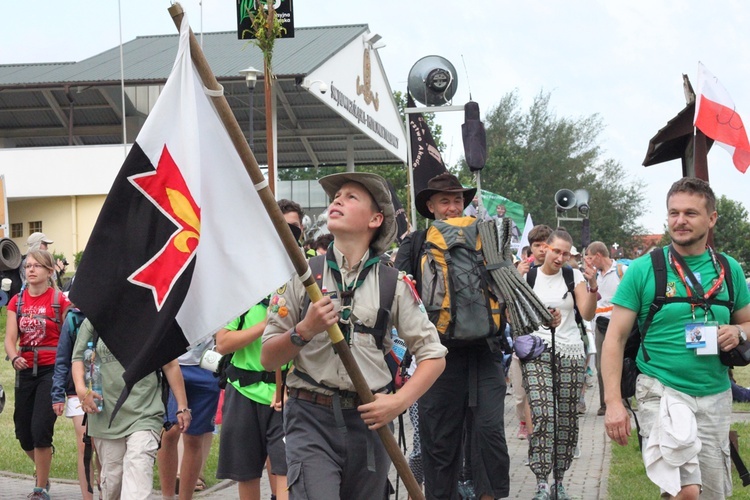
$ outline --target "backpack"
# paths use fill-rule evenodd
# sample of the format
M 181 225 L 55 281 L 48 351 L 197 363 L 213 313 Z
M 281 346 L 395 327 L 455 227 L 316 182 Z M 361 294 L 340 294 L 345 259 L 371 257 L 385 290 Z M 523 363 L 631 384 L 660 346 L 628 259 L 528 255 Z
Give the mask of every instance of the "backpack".
M 64 322 L 67 327 L 67 331 L 71 341 L 71 345 L 75 345 L 75 339 L 77 336 L 81 325 L 85 319 L 85 315 L 79 310 L 73 307 L 71 307 L 66 315 Z M 73 383 L 71 370 L 69 369 L 66 384 L 67 390 L 72 390 L 75 392 L 74 384 Z M 63 330 L 61 327 L 61 336 Z
M 34 317 L 38 319 L 47 319 L 59 325 L 63 324 L 62 323 L 60 299 L 62 292 L 58 289 L 54 289 L 52 304 L 54 316 L 51 317 L 47 316 L 43 317 L 35 315 Z M 17 319 L 20 319 L 23 305 L 24 293 L 26 290 L 26 286 L 24 285 L 19 293 L 20 293 L 17 303 L 16 309 Z
M 62 326 L 61 308 L 60 299 L 62 292 L 58 289 L 54 289 L 52 303 L 53 313 L 52 317 L 40 315 L 32 315 L 33 318 L 43 320 L 49 320 L 61 326 Z M 33 352 L 33 376 L 36 377 L 38 373 L 38 353 L 40 350 L 49 351 L 57 351 L 56 346 L 20 346 L 19 350 L 22 352 Z M 19 324 L 22 313 L 24 295 L 27 287 L 24 285 L 19 293 L 16 309 L 16 319 Z M 20 324 L 19 325 L 19 333 L 20 331 Z
M 426 233 L 419 265 L 421 297 L 431 322 L 435 325 L 442 341 L 456 340 L 467 341 L 485 339 L 499 335 L 504 329 L 502 314 L 503 304 L 491 287 L 492 279 L 487 270 L 482 251 L 482 244 L 478 232 L 477 220 L 472 217 L 459 217 L 440 221 L 436 220 Z
M 623 362 L 623 369 L 621 381 L 621 397 L 627 400 L 635 395 L 635 384 L 639 371 L 636 364 L 636 359 L 639 349 L 643 350 L 644 361 L 648 362 L 650 358 L 643 342 L 654 317 L 665 304 L 678 302 L 697 303 L 698 298 L 678 297 L 666 297 L 667 281 L 667 264 L 663 249 L 659 247 L 650 252 L 655 281 L 655 295 L 646 318 L 640 326 L 636 322 L 627 339 Z M 715 256 L 725 270 L 725 279 L 729 300 L 719 300 L 713 299 L 709 300 L 709 304 L 727 307 L 731 313 L 734 309 L 734 292 L 731 269 L 725 256 L 717 252 Z M 722 360 L 726 364 L 724 357 L 729 357 L 730 353 L 721 352 Z
M 584 321 L 578 309 L 574 290 L 576 285 L 574 281 L 574 275 L 573 268 L 568 266 L 564 266 L 561 268 L 564 281 L 566 285 L 567 289 L 573 300 L 574 308 L 575 321 L 580 331 L 581 337 L 585 344 L 588 342 L 587 331 Z M 526 281 L 533 289 L 539 267 L 538 265 L 537 267 L 530 268 L 526 275 Z
M 356 332 L 372 334 L 380 351 L 384 349 L 384 337 L 391 334 L 389 327 L 392 306 L 399 276 L 399 271 L 391 266 L 381 262 L 377 263 L 379 272 L 379 307 L 375 324 L 371 329 L 361 324 L 353 326 Z M 406 371 L 411 361 L 411 355 L 406 348 L 394 344 L 393 348 L 384 353 L 384 358 L 393 379 L 387 388 L 392 392 L 401 387 L 406 379 Z M 308 261 L 311 273 L 319 287 L 322 287 L 322 279 L 325 262 L 325 256 L 321 255 L 312 258 Z M 304 317 L 310 305 L 310 297 L 306 295 L 303 304 L 301 317 Z M 295 373 L 300 374 L 299 369 Z M 405 353 L 401 354 L 402 349 Z
M 231 352 L 224 355 L 220 358 L 217 370 L 213 375 L 219 379 L 218 384 L 221 389 L 225 389 L 229 379 L 235 380 L 239 381 L 241 386 L 245 387 L 260 382 L 275 383 L 275 372 L 254 372 L 239 368 L 231 364 L 235 352 Z M 245 316 L 251 311 L 249 310 L 239 316 L 240 320 L 236 331 L 243 330 L 245 326 Z M 268 307 L 270 303 L 270 297 L 265 297 L 259 304 Z

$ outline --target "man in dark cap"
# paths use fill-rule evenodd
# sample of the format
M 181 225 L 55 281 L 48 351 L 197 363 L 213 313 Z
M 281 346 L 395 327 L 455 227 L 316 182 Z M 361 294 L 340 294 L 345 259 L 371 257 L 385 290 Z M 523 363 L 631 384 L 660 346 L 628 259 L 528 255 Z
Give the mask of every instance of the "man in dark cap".
M 468 429 L 465 437 L 470 456 L 465 457 L 467 464 L 470 462 L 474 488 L 478 498 L 487 499 L 507 497 L 509 493 L 509 459 L 504 430 L 504 400 L 506 392 L 499 335 L 477 340 L 441 340 L 449 349 L 444 372 L 432 386 L 419 400 L 419 421 L 425 479 L 425 491 L 427 499 L 440 499 L 455 500 L 459 498 L 458 485 L 464 438 L 464 429 Z M 440 220 L 463 217 L 464 210 L 471 202 L 476 192 L 476 188 L 464 188 L 456 177 L 448 172 L 435 177 L 428 182 L 428 187 L 417 194 L 415 204 L 420 214 L 429 219 Z M 401 244 L 395 266 L 415 278 L 420 289 L 421 274 L 420 263 L 424 254 L 425 231 L 418 231 L 408 236 Z

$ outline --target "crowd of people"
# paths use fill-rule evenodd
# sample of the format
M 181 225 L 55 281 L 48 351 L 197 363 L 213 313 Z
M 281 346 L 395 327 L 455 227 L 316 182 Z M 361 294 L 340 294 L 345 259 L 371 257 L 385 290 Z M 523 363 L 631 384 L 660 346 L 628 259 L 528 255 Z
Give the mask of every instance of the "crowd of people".
M 635 324 L 642 328 L 636 394 L 647 475 L 668 496 L 678 498 L 724 498 L 730 494 L 728 427 L 733 387 L 716 350 L 728 352 L 745 342 L 750 322 L 750 294 L 744 284 L 742 269 L 731 257 L 716 254 L 706 243 L 717 216 L 714 195 L 707 183 L 689 177 L 675 183 L 667 195 L 668 227 L 673 244 L 660 250 L 667 265 L 660 269 L 652 253 L 627 265 L 613 260 L 604 242 L 592 242 L 580 253 L 565 229 L 534 226 L 515 266 L 552 317 L 522 340 L 533 348 L 511 351 L 518 338 L 479 254 L 475 188 L 465 188 L 453 174 L 445 173 L 431 179 L 414 201 L 420 214 L 433 221 L 430 228 L 407 235 L 391 260 L 382 256 L 394 243 L 397 228 L 389 187 L 380 175 L 342 172 L 319 180 L 330 199 L 327 235 L 310 244 L 310 267 L 323 297 L 311 303 L 301 279 L 295 277 L 206 340 L 136 384 L 112 418 L 124 386 L 123 369 L 94 328 L 57 285 L 62 269 L 45 247 L 53 242 L 40 232 L 32 236 L 22 265 L 25 285 L 8 303 L 5 351 L 16 372 L 14 420 L 18 442 L 35 466 L 35 483 L 29 498 L 48 499 L 55 418 L 64 415 L 72 421 L 78 446 L 78 472 L 82 498 L 137 499 L 151 495 L 154 464 L 158 464 L 163 499 L 189 499 L 201 485 L 219 411 L 222 421 L 216 478 L 235 480 L 240 499 L 259 499 L 264 469 L 275 499 L 388 498 L 390 456 L 375 432 L 408 410 L 416 432 L 409 464 L 427 499 L 502 498 L 510 495 L 510 466 L 504 418 L 505 395 L 510 393 L 521 427 L 513 434 L 528 441 L 527 464 L 537 480 L 534 500 L 567 499 L 565 476 L 577 454 L 579 418 L 587 371 L 599 374 L 599 409 L 610 439 L 626 445 L 632 429 L 620 388 L 625 343 Z M 325 330 L 337 324 L 374 398 L 364 402 Z M 298 240 L 302 233 L 303 211 L 296 202 L 281 199 L 278 206 Z M 705 354 L 686 341 L 686 332 L 697 324 L 714 339 L 716 349 Z M 399 383 L 387 361 L 397 343 L 410 354 L 401 358 L 408 381 Z M 462 269 L 463 254 L 449 252 L 456 237 L 473 262 Z M 666 279 L 667 291 L 658 311 L 653 310 L 660 280 Z M 467 318 L 460 302 L 473 293 L 487 300 L 473 301 Z M 90 383 L 91 359 L 101 374 L 101 386 Z M 217 367 L 204 360 L 213 351 L 224 356 Z M 499 205 L 496 219 L 503 220 L 506 207 Z

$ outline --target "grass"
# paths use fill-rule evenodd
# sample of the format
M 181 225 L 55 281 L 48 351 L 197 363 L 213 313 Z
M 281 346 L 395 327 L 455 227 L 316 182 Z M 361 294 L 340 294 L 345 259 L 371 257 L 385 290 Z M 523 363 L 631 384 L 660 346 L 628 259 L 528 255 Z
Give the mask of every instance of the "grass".
M 0 447 L 3 451 L 0 455 L 0 471 L 7 471 L 31 476 L 34 472 L 34 464 L 24 453 L 15 437 L 15 433 L 13 420 L 15 372 L 9 362 L 2 360 L 0 364 L 0 382 L 5 389 L 6 399 L 5 407 L 0 416 Z M 56 422 L 54 436 L 55 454 L 52 461 L 50 477 L 55 478 L 77 480 L 77 470 L 76 466 L 77 454 L 75 439 L 75 433 L 70 419 L 61 416 Z M 218 450 L 219 438 L 214 438 L 211 451 L 208 458 L 205 473 L 205 480 L 209 487 L 217 483 L 215 475 L 218 459 Z M 5 335 L 6 313 L 4 308 L 0 308 L 0 338 L 4 341 Z M 160 490 L 158 473 L 158 469 L 155 465 L 154 480 L 154 487 Z
M 625 448 L 613 443 L 610 470 L 608 481 L 608 490 L 609 498 L 616 499 L 626 498 L 630 500 L 651 500 L 659 497 L 659 488 L 648 480 L 638 444 L 638 440 L 634 433 Z M 736 430 L 739 435 L 740 453 L 747 466 L 750 462 L 750 423 L 736 423 L 731 426 L 731 430 Z M 743 489 L 742 482 L 733 466 L 733 482 L 734 498 L 750 498 L 750 490 Z M 739 385 L 750 386 L 750 366 L 736 369 L 733 374 Z M 733 403 L 733 412 L 750 412 L 750 403 Z

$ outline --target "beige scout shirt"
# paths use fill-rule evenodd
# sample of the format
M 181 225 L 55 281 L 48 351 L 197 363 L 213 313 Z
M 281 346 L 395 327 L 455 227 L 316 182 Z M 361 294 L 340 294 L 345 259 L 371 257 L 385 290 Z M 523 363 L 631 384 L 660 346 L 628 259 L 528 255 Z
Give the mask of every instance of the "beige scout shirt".
M 445 357 L 447 350 L 440 342 L 436 329 L 415 300 L 406 284 L 399 278 L 391 312 L 391 321 L 418 362 L 428 359 Z M 294 366 L 326 386 L 348 391 L 356 391 L 343 364 L 335 353 L 328 335 L 324 333 L 314 337 L 300 352 L 294 360 Z M 271 303 L 280 306 L 274 313 L 275 307 L 269 308 L 266 327 L 262 338 L 263 342 L 277 335 L 286 335 L 299 322 L 306 292 L 302 282 L 297 277 L 276 291 Z M 384 359 L 384 352 L 376 347 L 374 336 L 363 333 L 352 333 L 351 351 L 372 391 L 380 390 L 391 381 L 391 376 Z M 380 266 L 376 266 L 356 290 L 352 302 L 352 323 L 358 320 L 368 327 L 374 327 L 379 306 L 378 272 Z M 345 285 L 353 281 L 369 255 L 368 251 L 352 272 L 346 270 L 343 254 L 334 248 L 334 253 L 339 264 Z M 333 301 L 335 309 L 340 310 L 340 299 L 334 278 L 326 264 L 322 284 L 328 292 L 337 291 Z M 294 375 L 292 370 L 287 379 L 287 385 L 292 388 L 301 388 L 326 393 L 330 392 L 314 386 Z M 389 334 L 384 336 L 384 347 L 387 351 L 393 345 Z

